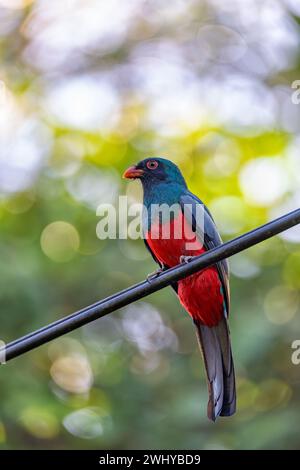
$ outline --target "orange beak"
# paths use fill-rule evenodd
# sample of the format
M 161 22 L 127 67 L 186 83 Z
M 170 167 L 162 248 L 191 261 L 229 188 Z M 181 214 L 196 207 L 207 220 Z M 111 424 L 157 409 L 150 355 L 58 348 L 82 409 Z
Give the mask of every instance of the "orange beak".
M 124 172 L 123 177 L 123 178 L 130 179 L 140 178 L 144 173 L 145 172 L 141 169 L 136 168 L 135 166 L 131 166 Z

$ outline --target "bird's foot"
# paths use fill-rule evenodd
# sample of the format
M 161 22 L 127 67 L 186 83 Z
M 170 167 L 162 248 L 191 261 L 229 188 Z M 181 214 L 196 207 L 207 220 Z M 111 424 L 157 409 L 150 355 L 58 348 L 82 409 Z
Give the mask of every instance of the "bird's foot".
M 150 282 L 161 274 L 164 270 L 163 268 L 158 268 L 158 269 L 151 273 L 147 275 L 147 281 Z
M 181 257 L 180 255 L 180 263 L 182 264 L 186 264 L 193 260 L 194 258 L 194 256 L 186 256 L 182 255 Z

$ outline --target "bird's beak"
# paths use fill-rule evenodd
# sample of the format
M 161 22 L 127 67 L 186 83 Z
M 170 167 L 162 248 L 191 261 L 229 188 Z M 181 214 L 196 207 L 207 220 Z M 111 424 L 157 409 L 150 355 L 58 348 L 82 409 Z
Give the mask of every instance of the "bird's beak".
M 144 173 L 145 172 L 141 169 L 136 168 L 135 166 L 131 166 L 124 172 L 123 177 L 123 178 L 130 179 L 140 178 Z

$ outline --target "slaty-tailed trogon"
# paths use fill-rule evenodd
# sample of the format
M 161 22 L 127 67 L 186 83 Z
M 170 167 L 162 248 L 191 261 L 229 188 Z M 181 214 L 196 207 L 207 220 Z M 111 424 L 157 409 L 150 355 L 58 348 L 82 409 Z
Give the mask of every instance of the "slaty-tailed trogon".
M 144 194 L 144 202 L 143 225 L 145 243 L 161 270 L 175 266 L 182 262 L 188 262 L 190 257 L 198 255 L 221 244 L 221 239 L 211 215 L 200 199 L 190 192 L 180 171 L 176 165 L 170 161 L 162 158 L 148 158 L 127 169 L 124 174 L 125 178 L 138 179 L 142 182 Z M 173 284 L 181 303 L 193 319 L 204 361 L 207 377 L 209 398 L 207 410 L 208 417 L 214 421 L 219 416 L 231 416 L 235 411 L 236 405 L 235 379 L 228 324 L 227 321 L 230 305 L 228 265 L 226 259 L 213 266 L 205 269 Z M 173 207 L 173 211 L 162 212 L 162 205 Z

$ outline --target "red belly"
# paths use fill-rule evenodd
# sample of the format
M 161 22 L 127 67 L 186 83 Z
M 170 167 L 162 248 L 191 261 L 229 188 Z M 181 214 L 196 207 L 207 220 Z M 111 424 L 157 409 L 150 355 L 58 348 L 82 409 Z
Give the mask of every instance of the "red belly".
M 208 268 L 178 282 L 178 295 L 181 303 L 194 320 L 198 320 L 208 326 L 214 326 L 218 324 L 224 313 L 224 300 L 221 289 L 221 284 L 218 273 L 216 268 Z
M 224 308 L 224 299 L 221 290 L 221 284 L 216 267 L 210 267 L 178 282 L 178 294 L 180 301 L 183 306 L 193 318 L 201 321 L 208 326 L 213 326 L 217 324 L 223 316 Z M 160 262 L 168 267 L 172 267 L 180 263 L 180 256 L 196 256 L 201 254 L 206 251 L 196 237 L 190 226 L 184 223 L 182 215 L 181 215 L 170 223 L 170 227 L 166 231 L 161 227 L 152 225 L 151 230 L 146 236 L 148 244 L 152 251 Z M 166 232 L 170 237 L 166 239 L 162 237 Z M 178 234 L 182 234 L 181 238 L 177 238 Z

